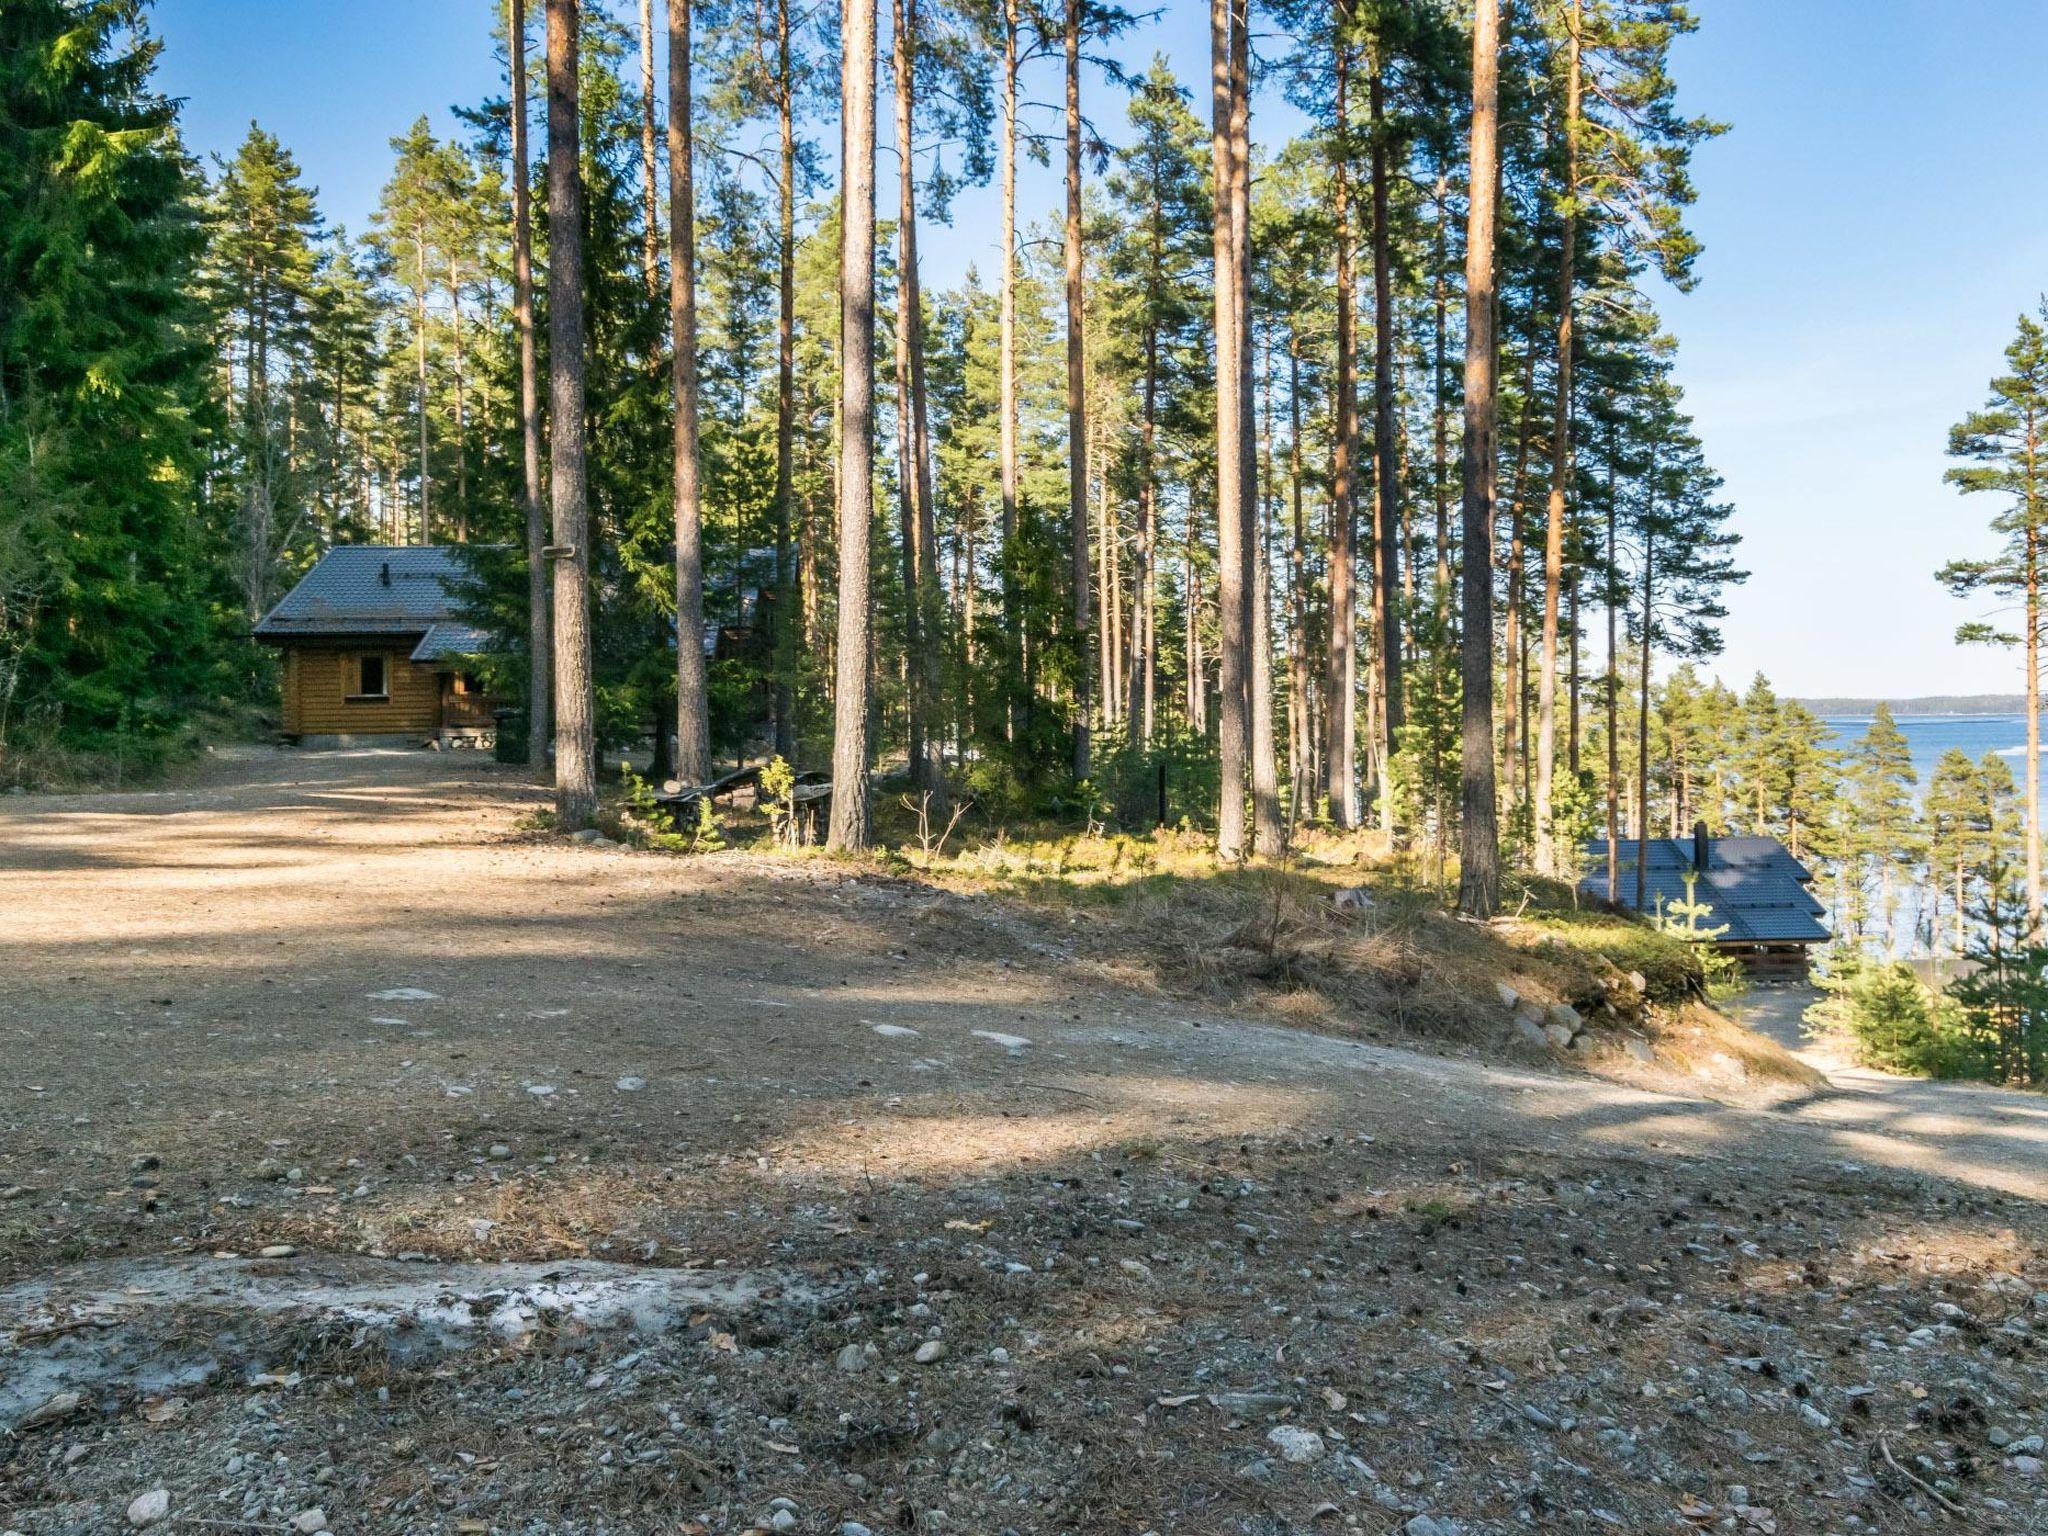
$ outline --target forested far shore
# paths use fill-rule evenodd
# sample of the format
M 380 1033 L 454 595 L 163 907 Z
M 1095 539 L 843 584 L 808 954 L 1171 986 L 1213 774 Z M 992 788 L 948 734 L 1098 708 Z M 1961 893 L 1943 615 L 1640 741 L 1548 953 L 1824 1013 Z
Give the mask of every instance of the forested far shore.
M 1969 694 L 1899 697 L 1800 697 L 1796 701 L 1812 713 L 1823 718 L 1863 719 L 1873 716 L 1881 705 L 1896 717 L 1985 716 L 2018 715 L 2025 711 L 2027 702 L 2025 694 Z

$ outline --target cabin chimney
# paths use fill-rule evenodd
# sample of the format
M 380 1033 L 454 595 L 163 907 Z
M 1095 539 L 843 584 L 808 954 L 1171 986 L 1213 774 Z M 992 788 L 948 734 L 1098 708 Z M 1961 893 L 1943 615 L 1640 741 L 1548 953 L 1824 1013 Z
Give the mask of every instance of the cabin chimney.
M 388 588 L 392 583 L 391 571 L 389 561 L 381 563 L 380 572 L 380 584 Z
M 1696 872 L 1702 876 L 1707 872 L 1710 858 L 1710 840 L 1707 825 L 1703 820 L 1696 820 L 1693 830 L 1693 865 Z

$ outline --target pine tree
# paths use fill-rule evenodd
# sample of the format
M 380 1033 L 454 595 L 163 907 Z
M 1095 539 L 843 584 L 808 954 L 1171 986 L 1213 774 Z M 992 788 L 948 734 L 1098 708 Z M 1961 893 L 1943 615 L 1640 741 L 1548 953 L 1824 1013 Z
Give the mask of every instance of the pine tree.
M 1885 704 L 1880 703 L 1869 727 L 1853 748 L 1849 774 L 1852 788 L 1848 845 L 1857 863 L 1857 877 L 1874 880 L 1887 955 L 1895 957 L 1897 945 L 1896 920 L 1905 877 L 1924 855 L 1925 841 L 1914 796 L 1917 778 L 1906 741 Z
M 220 696 L 229 681 L 222 647 L 229 610 L 241 606 L 200 537 L 197 428 L 208 416 L 202 318 L 192 300 L 202 240 L 196 177 L 177 135 L 175 106 L 152 88 L 158 46 L 134 4 L 78 6 L 63 0 L 12 0 L 0 10 L 0 509 L 0 753 L 45 742 L 146 766 L 169 750 L 194 712 Z
M 1950 469 L 1945 478 L 1965 493 L 1993 495 L 2005 503 L 1991 522 L 2004 547 L 1992 559 L 1951 562 L 1937 576 L 1958 597 L 1986 593 L 2017 604 L 2021 620 L 2016 634 L 1983 622 L 1968 623 L 1958 630 L 1958 641 L 2020 646 L 2024 656 L 2027 731 L 2024 787 L 2027 818 L 2025 861 L 2027 914 L 2037 928 L 2042 914 L 2040 737 L 2043 537 L 2048 527 L 2048 356 L 2048 299 L 2043 300 L 2040 320 L 2022 314 L 2005 356 L 2010 372 L 1992 380 L 1990 401 L 1950 430 L 1949 455 L 1967 461 Z

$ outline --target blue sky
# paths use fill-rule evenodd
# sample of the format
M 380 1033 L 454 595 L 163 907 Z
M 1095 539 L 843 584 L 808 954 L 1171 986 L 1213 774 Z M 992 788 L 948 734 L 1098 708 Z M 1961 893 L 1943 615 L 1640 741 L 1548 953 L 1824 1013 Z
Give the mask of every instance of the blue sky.
M 1954 646 L 1953 627 L 1971 611 L 1936 587 L 1931 572 L 1949 558 L 1984 551 L 1988 511 L 1941 485 L 1947 426 L 1980 401 L 2018 316 L 2048 285 L 2048 201 L 2039 196 L 2030 145 L 2009 136 L 2038 91 L 2038 61 L 2048 50 L 2048 7 L 2021 0 L 1704 0 L 1702 32 L 1682 44 L 1674 67 L 1686 106 L 1734 125 L 1698 155 L 1696 227 L 1706 244 L 1697 292 L 1660 301 L 1681 343 L 1680 377 L 1736 512 L 1750 582 L 1732 594 L 1719 672 L 1736 684 L 1763 669 L 1784 692 L 1890 694 L 2010 690 L 2018 685 L 2012 656 Z M 158 0 L 164 88 L 185 99 L 187 140 L 200 152 L 229 151 L 254 117 L 298 154 L 330 217 L 361 229 L 390 163 L 388 140 L 424 110 L 446 131 L 451 107 L 499 89 L 488 41 L 491 0 Z M 1198 84 L 1206 67 L 1206 5 L 1165 0 L 1159 19 L 1121 45 L 1133 68 L 1162 48 L 1185 79 Z M 924 245 L 934 283 L 993 259 L 994 202 L 988 193 L 962 197 L 952 231 L 931 230 Z M 1055 173 L 1027 166 L 1022 193 L 1030 219 L 1057 201 Z M 1293 114 L 1265 103 L 1254 127 L 1284 138 Z M 1121 117 L 1100 87 L 1088 105 L 1106 131 Z

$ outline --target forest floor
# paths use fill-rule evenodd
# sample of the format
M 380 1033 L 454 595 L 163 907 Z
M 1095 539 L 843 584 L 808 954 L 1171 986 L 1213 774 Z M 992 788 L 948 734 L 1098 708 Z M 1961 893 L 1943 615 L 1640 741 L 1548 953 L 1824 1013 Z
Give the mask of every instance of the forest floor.
M 1102 914 L 901 870 L 735 852 L 683 858 L 573 842 L 533 829 L 542 794 L 509 770 L 456 754 L 221 754 L 157 792 L 0 799 L 0 903 L 7 925 L 0 1082 L 0 1531 L 720 1532 L 1336 1533 L 2048 1531 L 2048 1102 L 1967 1089 L 1845 1116 L 1843 1092 L 1787 1074 L 1747 1104 L 1653 1088 L 1470 1032 L 1447 1046 L 1346 1025 L 1279 984 L 1220 992 L 1198 958 L 1233 941 L 1197 891 L 1176 949 Z

